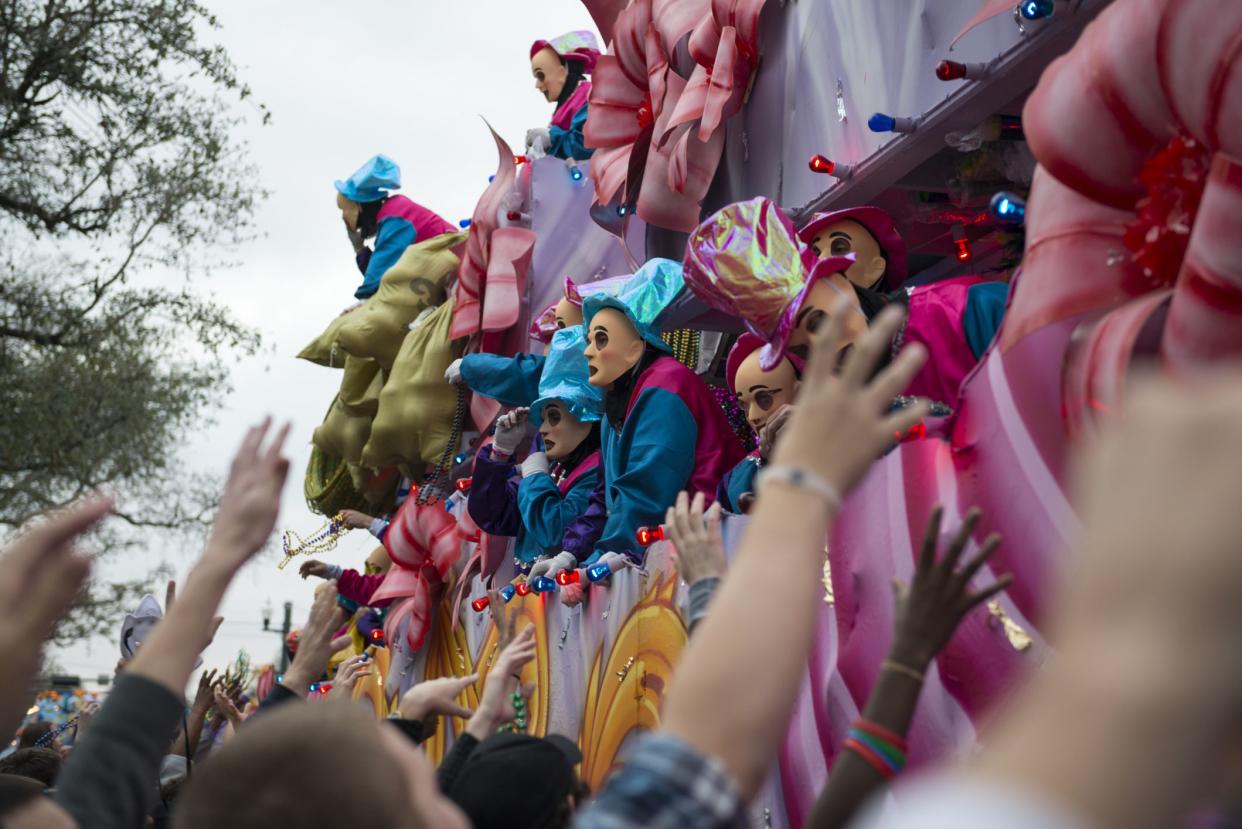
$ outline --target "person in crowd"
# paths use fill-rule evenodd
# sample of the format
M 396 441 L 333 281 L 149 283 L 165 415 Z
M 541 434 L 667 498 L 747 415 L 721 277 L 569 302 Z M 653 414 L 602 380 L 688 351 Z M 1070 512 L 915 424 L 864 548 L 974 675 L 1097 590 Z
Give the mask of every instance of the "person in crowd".
M 7 829 L 78 829 L 78 824 L 49 798 L 45 796 L 45 789 L 42 781 L 11 774 L 0 774 L 0 823 Z
M 721 529 L 722 507 L 719 499 L 704 512 L 704 495 L 697 492 L 692 501 L 686 491 L 679 494 L 675 505 L 668 509 L 664 524 L 674 548 L 678 573 L 687 586 L 688 592 L 686 623 L 691 634 L 706 615 L 708 606 L 726 571 L 727 566 Z
M 44 787 L 49 789 L 55 786 L 63 761 L 60 753 L 50 748 L 31 747 L 21 749 L 0 760 L 0 775 L 16 775 L 37 780 L 44 784 Z
M 382 154 L 376 154 L 345 180 L 336 180 L 337 204 L 355 252 L 357 265 L 363 276 L 363 281 L 354 294 L 359 301 L 369 298 L 378 290 L 383 275 L 397 262 L 409 246 L 442 234 L 455 232 L 456 228 L 437 214 L 402 195 L 391 192 L 401 187 L 401 170 L 393 160 Z M 366 246 L 365 240 L 375 237 L 373 249 Z
M 520 572 L 526 572 L 537 558 L 561 552 L 565 530 L 584 512 L 599 479 L 602 393 L 588 382 L 588 367 L 582 352 L 583 329 L 579 325 L 555 333 L 539 381 L 540 397 L 528 408 L 517 408 L 499 417 L 492 445 L 481 448 L 476 458 L 467 508 L 473 521 L 484 531 L 498 536 L 516 536 L 515 564 Z M 518 468 L 513 454 L 529 440 L 529 426 L 537 428 L 542 450 L 530 452 Z M 520 468 L 520 479 L 513 474 Z
M 580 30 L 564 34 L 550 40 L 536 40 L 530 48 L 530 65 L 536 88 L 548 102 L 557 104 L 549 127 L 529 129 L 526 138 L 527 151 L 536 157 L 547 155 L 563 159 L 588 160 L 594 152 L 585 146 L 584 131 L 588 115 L 588 101 L 591 85 L 588 79 L 600 54 L 598 42 L 590 31 Z
M 392 564 L 385 547 L 381 545 L 370 554 L 364 563 L 363 572 L 311 559 L 301 564 L 299 573 L 303 579 L 313 577 L 334 581 L 339 595 L 361 606 L 372 606 L 372 596 L 383 583 Z M 346 525 L 352 528 L 365 528 L 382 541 L 390 521 L 385 518 L 375 518 L 354 510 L 345 510 L 343 513 Z M 382 608 L 390 604 L 391 600 L 379 600 L 373 606 Z

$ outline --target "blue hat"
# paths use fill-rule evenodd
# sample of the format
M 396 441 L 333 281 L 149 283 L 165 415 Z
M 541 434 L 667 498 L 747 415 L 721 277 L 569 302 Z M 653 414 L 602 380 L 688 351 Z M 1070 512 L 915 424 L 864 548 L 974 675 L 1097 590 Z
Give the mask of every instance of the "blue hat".
M 539 383 L 539 398 L 530 406 L 530 420 L 536 427 L 540 426 L 542 409 L 548 402 L 561 401 L 578 421 L 591 422 L 600 420 L 603 407 L 603 390 L 590 385 L 587 361 L 584 352 L 584 328 L 580 325 L 557 330 L 548 349 Z
M 398 189 L 401 183 L 400 168 L 394 161 L 382 154 L 377 154 L 351 175 L 347 180 L 334 182 L 336 189 L 347 198 L 355 202 L 364 203 L 377 201 L 389 195 L 389 191 Z
M 596 313 L 605 308 L 614 308 L 624 313 L 641 337 L 650 344 L 670 354 L 673 348 L 661 339 L 658 320 L 661 315 L 678 297 L 684 289 L 683 271 L 681 262 L 656 258 L 645 263 L 616 294 L 597 294 L 585 297 L 583 303 L 584 335 Z

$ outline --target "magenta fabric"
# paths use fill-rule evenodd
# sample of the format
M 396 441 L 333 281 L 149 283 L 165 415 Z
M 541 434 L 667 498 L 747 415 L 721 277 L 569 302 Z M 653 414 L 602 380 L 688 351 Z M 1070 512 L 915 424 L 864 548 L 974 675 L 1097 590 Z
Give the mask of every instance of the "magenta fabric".
M 392 600 L 378 600 L 372 603 L 372 597 L 386 578 L 385 574 L 371 575 L 364 575 L 353 569 L 344 569 L 340 575 L 337 588 L 340 595 L 361 605 L 379 608 L 387 607 Z
M 922 396 L 956 407 L 961 384 L 977 363 L 962 331 L 962 320 L 970 287 L 990 280 L 975 276 L 962 276 L 910 289 L 908 316 L 903 332 L 895 346 L 902 346 L 916 342 L 921 343 L 928 349 L 929 359 L 907 388 L 906 394 Z
M 687 488 L 690 493 L 703 492 L 708 504 L 714 500 L 718 485 L 725 475 L 745 457 L 747 452 L 733 433 L 729 423 L 704 382 L 695 373 L 672 357 L 666 356 L 658 359 L 640 376 L 631 396 L 631 408 L 644 389 L 651 387 L 662 388 L 677 395 L 687 407 L 698 426 L 694 471 Z
M 378 223 L 389 217 L 396 217 L 404 219 L 412 224 L 416 233 L 416 241 L 422 242 L 439 235 L 456 232 L 457 228 L 435 213 L 402 195 L 393 195 L 387 200 L 378 213 Z
M 567 494 L 574 484 L 584 475 L 589 472 L 597 469 L 600 465 L 600 452 L 597 450 L 589 455 L 568 475 L 563 478 L 558 485 L 559 490 L 562 495 Z
M 568 99 L 556 109 L 551 121 L 551 125 L 567 131 L 571 129 L 573 117 L 587 104 L 592 84 L 584 79 L 577 86 Z

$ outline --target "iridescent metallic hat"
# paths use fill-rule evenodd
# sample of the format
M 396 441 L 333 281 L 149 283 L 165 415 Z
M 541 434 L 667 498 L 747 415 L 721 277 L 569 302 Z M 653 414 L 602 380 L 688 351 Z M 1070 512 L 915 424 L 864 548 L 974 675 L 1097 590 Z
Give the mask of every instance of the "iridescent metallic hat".
M 577 61 L 583 64 L 584 73 L 590 74 L 593 70 L 600 53 L 599 45 L 593 33 L 587 30 L 576 30 L 561 35 L 550 40 L 539 39 L 531 47 L 529 58 L 534 58 L 537 53 L 544 48 L 550 48 L 566 61 Z
M 796 326 L 797 316 L 811 289 L 821 278 L 846 271 L 855 261 L 853 254 L 816 261 L 812 252 L 800 243 L 792 223 L 769 198 L 762 197 L 726 206 L 703 222 L 689 237 L 684 265 L 685 281 L 693 294 L 708 307 L 741 319 L 749 331 L 766 342 L 761 355 L 761 369 L 768 372 L 777 366 Z
M 736 378 L 742 364 L 751 354 L 765 345 L 764 340 L 750 333 L 742 333 L 727 356 L 725 373 L 728 386 L 731 392 L 737 395 Z M 782 356 L 792 364 L 798 377 L 802 377 L 805 367 L 805 363 L 800 357 L 786 351 Z
M 882 209 L 872 206 L 861 206 L 841 210 L 815 214 L 799 232 L 799 239 L 809 246 L 826 226 L 842 221 L 851 220 L 861 224 L 875 239 L 887 264 L 880 285 L 891 288 L 901 286 L 908 274 L 907 248 L 891 216 Z
M 537 427 L 541 424 L 543 407 L 550 402 L 561 401 L 574 417 L 580 421 L 591 422 L 600 420 L 603 409 L 603 390 L 589 384 L 588 364 L 584 352 L 584 327 L 578 324 L 554 332 L 539 382 L 539 398 L 530 406 L 530 421 Z
M 562 299 L 558 299 L 551 304 L 532 322 L 529 332 L 530 338 L 544 343 L 551 343 L 554 334 L 559 330 L 556 322 L 555 311 Z M 564 282 L 564 291 L 563 298 L 581 309 L 582 303 L 582 297 L 572 280 L 566 275 Z
M 595 314 L 604 308 L 614 308 L 624 313 L 640 336 L 648 343 L 670 354 L 672 347 L 660 337 L 658 319 L 685 289 L 681 263 L 666 259 L 652 259 L 641 267 L 616 294 L 599 293 L 586 296 L 583 303 L 584 328 L 588 330 Z

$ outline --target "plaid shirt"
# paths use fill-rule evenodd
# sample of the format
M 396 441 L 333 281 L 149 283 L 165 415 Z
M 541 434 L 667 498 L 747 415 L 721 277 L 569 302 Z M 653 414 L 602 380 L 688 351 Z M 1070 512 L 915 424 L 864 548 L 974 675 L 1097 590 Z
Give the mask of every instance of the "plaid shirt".
M 721 763 L 701 754 L 683 742 L 664 733 L 654 733 L 641 737 L 625 764 L 606 783 L 599 795 L 575 820 L 573 829 L 720 829 L 724 827 L 743 827 L 747 825 L 744 807 L 737 785 Z

